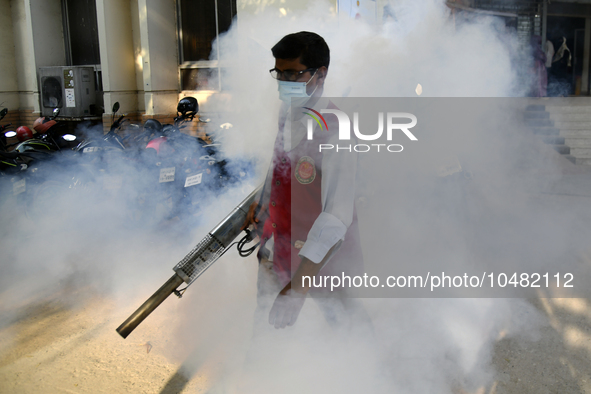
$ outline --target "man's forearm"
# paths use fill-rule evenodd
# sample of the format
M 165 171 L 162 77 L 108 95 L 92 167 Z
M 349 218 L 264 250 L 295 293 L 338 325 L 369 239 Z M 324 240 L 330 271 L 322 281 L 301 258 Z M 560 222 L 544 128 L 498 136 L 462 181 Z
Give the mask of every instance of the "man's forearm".
M 300 293 L 305 294 L 310 290 L 311 280 L 305 281 L 302 279 L 305 277 L 314 278 L 324 266 L 332 256 L 340 247 L 342 241 L 339 241 L 331 248 L 320 263 L 315 263 L 307 258 L 303 257 L 299 266 L 291 280 L 290 285 L 293 290 Z
M 303 257 L 300 264 L 293 277 L 291 283 L 291 289 L 299 293 L 305 294 L 309 291 L 310 287 L 310 281 L 305 281 L 307 282 L 304 286 L 303 279 L 305 277 L 314 278 L 318 273 L 322 267 L 322 264 L 315 263 L 304 257 Z

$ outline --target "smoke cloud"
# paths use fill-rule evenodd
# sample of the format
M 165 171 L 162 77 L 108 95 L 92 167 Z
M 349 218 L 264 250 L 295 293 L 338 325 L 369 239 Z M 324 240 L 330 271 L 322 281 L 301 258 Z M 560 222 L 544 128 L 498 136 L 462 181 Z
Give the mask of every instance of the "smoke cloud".
M 284 15 L 273 8 L 241 16 L 214 46 L 222 68 L 223 94 L 211 96 L 199 106 L 204 113 L 217 113 L 234 127 L 221 131 L 212 123 L 228 158 L 245 164 L 251 178 L 208 200 L 199 217 L 180 215 L 170 220 L 156 213 L 167 208 L 165 200 L 147 211 L 137 209 L 138 199 L 147 186 L 132 163 L 114 159 L 105 174 L 97 164 L 88 165 L 98 186 L 55 189 L 32 218 L 27 216 L 18 198 L 6 198 L 1 208 L 5 224 L 0 242 L 3 253 L 1 285 L 2 324 L 9 325 L 20 306 L 53 298 L 77 308 L 93 293 L 120 302 L 115 314 L 131 312 L 172 274 L 171 268 L 265 177 L 271 158 L 279 108 L 277 85 L 267 72 L 275 66 L 270 48 L 286 34 L 310 30 L 323 36 L 331 49 L 331 61 L 324 96 L 417 98 L 416 87 L 422 85 L 422 98 L 503 97 L 522 96 L 528 85 L 521 78 L 517 38 L 506 33 L 502 21 L 488 16 L 455 22 L 442 0 L 405 0 L 390 4 L 396 18 L 377 26 L 335 14 L 323 2 L 314 3 L 305 10 Z M 178 373 L 188 379 L 203 369 L 210 370 L 209 392 L 262 393 L 266 392 L 419 393 L 485 392 L 495 377 L 490 361 L 495 341 L 504 336 L 535 339 L 542 320 L 525 300 L 367 298 L 358 300 L 371 320 L 354 320 L 346 330 L 333 329 L 324 319 L 322 302 L 307 300 L 295 327 L 277 331 L 266 323 L 266 316 L 256 315 L 257 260 L 254 255 L 242 260 L 231 250 L 189 288 L 176 307 L 169 357 L 182 364 Z M 369 270 L 387 252 L 395 263 L 436 257 L 440 266 L 479 259 L 520 260 L 520 269 L 535 268 L 522 260 L 542 256 L 560 256 L 563 251 L 582 247 L 585 233 L 573 240 L 567 228 L 581 206 L 539 216 L 548 200 L 532 208 L 527 193 L 539 192 L 560 178 L 562 170 L 523 129 L 507 129 L 507 116 L 500 112 L 493 122 L 475 124 L 471 134 L 464 128 L 423 150 L 420 156 L 407 155 L 395 162 L 361 161 L 358 203 L 365 259 Z M 458 157 L 464 171 L 473 173 L 470 185 L 459 189 L 435 183 L 430 176 L 447 156 Z M 113 173 L 123 179 L 120 187 L 112 190 L 105 186 L 114 184 Z M 508 239 L 514 240 L 505 250 L 496 249 Z M 155 218 L 148 221 L 132 217 L 136 214 Z M 535 223 L 537 234 L 526 232 Z M 56 166 L 68 166 L 66 158 Z M 510 237 L 503 231 L 514 228 Z

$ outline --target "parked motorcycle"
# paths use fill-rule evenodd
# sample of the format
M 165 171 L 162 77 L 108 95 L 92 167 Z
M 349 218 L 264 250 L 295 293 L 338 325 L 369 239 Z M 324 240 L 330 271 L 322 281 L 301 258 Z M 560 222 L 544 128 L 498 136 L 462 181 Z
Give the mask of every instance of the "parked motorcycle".
M 32 138 L 33 133 L 28 127 L 22 126 L 16 129 L 16 131 L 5 131 L 11 126 L 11 122 L 5 125 L 0 125 L 0 174 L 2 175 L 13 174 L 27 169 L 29 164 L 35 159 L 28 155 L 14 151 L 9 153 L 9 148 L 29 139 Z M 8 111 L 5 107 L 0 112 L 0 121 L 7 115 Z M 12 138 L 17 137 L 18 142 L 10 144 L 8 142 L 8 138 Z
M 77 137 L 68 133 L 66 125 L 55 120 L 60 112 L 56 107 L 51 118 L 45 117 L 38 118 L 34 123 L 35 135 L 25 126 L 18 127 L 16 132 L 7 132 L 4 137 L 11 137 L 16 136 L 19 141 L 12 152 L 3 152 L 3 163 L 8 159 L 12 160 L 12 166 L 20 169 L 5 170 L 2 174 L 9 175 L 12 186 L 12 195 L 17 197 L 25 213 L 32 219 L 51 209 L 54 202 L 53 198 L 67 191 L 78 187 L 78 181 L 85 172 L 84 168 L 77 166 L 71 151 L 71 146 L 76 143 Z
M 145 158 L 153 160 L 145 162 L 147 166 L 155 165 L 157 171 L 151 178 L 158 181 L 158 189 L 168 191 L 170 208 L 170 217 L 182 217 L 199 216 L 208 204 L 211 199 L 218 195 L 228 182 L 230 177 L 225 170 L 226 160 L 220 157 L 217 146 L 212 144 L 210 139 L 191 136 L 181 131 L 197 116 L 199 108 L 197 100 L 192 97 L 185 97 L 178 102 L 176 116 L 173 124 L 166 124 L 162 126 L 155 120 L 148 120 L 144 125 L 145 133 L 150 133 L 151 138 L 146 147 L 147 154 Z
M 89 138 L 83 140 L 73 149 L 84 154 L 102 152 L 112 150 L 119 150 L 117 151 L 125 150 L 125 146 L 121 138 L 116 132 L 119 130 L 125 121 L 125 115 L 121 115 L 115 122 L 115 118 L 120 107 L 119 102 L 115 102 L 112 108 L 112 124 L 108 133 L 103 136 L 92 136 Z M 99 154 L 95 156 L 101 155 Z
M 7 150 L 7 139 L 5 135 L 5 130 L 12 125 L 9 123 L 4 125 L 0 125 L 0 150 L 5 151 Z M 0 121 L 6 116 L 8 112 L 8 108 L 3 108 L 0 112 Z
M 5 137 L 10 137 L 17 136 L 19 141 L 16 145 L 14 151 L 29 154 L 40 159 L 48 158 L 47 153 L 52 152 L 57 152 L 71 148 L 77 139 L 75 135 L 67 133 L 67 129 L 65 124 L 55 121 L 60 112 L 57 107 L 53 112 L 52 118 L 46 117 L 38 118 L 34 123 L 33 127 L 37 134 L 32 134 L 29 128 L 25 126 L 19 127 L 16 132 L 12 132 L 6 133 Z

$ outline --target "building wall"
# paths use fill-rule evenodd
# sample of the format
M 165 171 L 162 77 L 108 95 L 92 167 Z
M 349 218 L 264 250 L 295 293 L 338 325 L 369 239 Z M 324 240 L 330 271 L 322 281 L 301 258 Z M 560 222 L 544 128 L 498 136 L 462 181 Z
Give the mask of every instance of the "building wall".
M 17 70 L 15 59 L 15 50 L 13 28 L 10 0 L 0 0 L 0 9 L 4 10 L 0 15 L 0 26 L 2 26 L 0 42 L 0 52 L 3 56 L 0 56 L 0 74 L 3 78 L 0 78 L 0 107 L 5 107 L 14 112 L 20 107 L 18 91 Z
M 120 102 L 120 112 L 138 120 L 153 117 L 169 121 L 176 115 L 176 108 L 179 98 L 196 92 L 181 92 L 179 88 L 179 77 L 176 0 L 96 0 L 99 41 L 105 113 L 104 124 L 109 127 L 112 104 Z M 37 71 L 40 66 L 66 66 L 66 49 L 64 43 L 61 0 L 0 0 L 0 8 L 10 11 L 0 15 L 4 32 L 0 45 L 3 55 L 0 61 L 0 71 L 3 77 L 0 83 L 0 102 L 5 101 L 10 110 L 17 112 L 30 123 L 40 113 L 39 92 Z M 312 0 L 237 0 L 237 17 L 248 14 L 256 14 L 272 7 L 285 14 L 303 10 L 319 2 Z M 337 9 L 337 0 L 321 0 L 329 6 L 325 9 Z

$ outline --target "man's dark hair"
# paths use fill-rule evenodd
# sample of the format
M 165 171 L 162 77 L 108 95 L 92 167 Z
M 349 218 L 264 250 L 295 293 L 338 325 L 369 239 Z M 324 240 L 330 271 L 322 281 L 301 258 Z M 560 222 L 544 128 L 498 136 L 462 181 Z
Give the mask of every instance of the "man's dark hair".
M 300 58 L 300 63 L 310 68 L 318 68 L 324 66 L 328 68 L 330 60 L 330 50 L 324 39 L 316 33 L 301 31 L 303 32 L 294 33 L 287 35 L 280 40 L 272 49 L 273 56 L 277 59 L 295 59 Z

